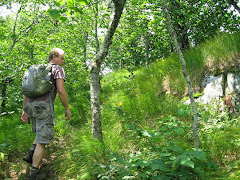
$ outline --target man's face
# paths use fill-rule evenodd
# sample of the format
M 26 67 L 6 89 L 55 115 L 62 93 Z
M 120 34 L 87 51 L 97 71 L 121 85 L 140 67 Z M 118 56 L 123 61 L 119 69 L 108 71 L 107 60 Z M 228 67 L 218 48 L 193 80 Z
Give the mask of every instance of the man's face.
M 53 57 L 54 59 L 54 63 L 60 66 L 62 66 L 64 63 L 64 55 L 59 55 L 58 57 L 54 55 Z

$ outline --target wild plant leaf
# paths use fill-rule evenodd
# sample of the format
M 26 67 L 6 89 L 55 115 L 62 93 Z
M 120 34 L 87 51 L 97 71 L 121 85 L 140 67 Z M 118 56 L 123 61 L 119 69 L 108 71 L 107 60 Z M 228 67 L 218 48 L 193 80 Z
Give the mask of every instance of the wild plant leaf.
M 160 153 L 160 156 L 163 157 L 167 157 L 173 155 L 170 153 Z
M 180 116 L 184 116 L 189 114 L 189 110 L 184 110 L 180 109 L 179 111 L 178 109 L 178 115 Z
M 219 168 L 219 167 L 214 161 L 210 160 L 209 164 L 212 165 L 210 166 L 216 170 L 220 169 Z
M 166 131 L 168 129 L 167 126 L 164 126 L 160 128 L 160 131 Z
M 171 144 L 170 147 L 171 150 L 177 152 L 182 152 L 182 149 L 180 147 L 176 146 L 173 144 Z
M 173 131 L 179 134 L 183 134 L 183 130 L 181 129 L 173 129 Z
M 166 136 L 168 136 L 173 134 L 173 132 L 169 131 L 171 132 L 168 132 L 162 133 Z
M 148 137 L 153 137 L 155 135 L 153 133 L 149 133 L 149 132 L 145 130 L 145 131 L 142 132 L 142 135 Z
M 131 130 L 136 129 L 136 125 L 130 124 L 129 125 L 128 123 L 127 128 Z
M 206 157 L 203 151 L 194 151 L 194 153 L 193 153 L 196 158 L 202 161 L 205 161 L 206 159 Z
M 189 158 L 189 156 L 183 155 L 179 158 L 181 158 L 181 165 L 189 167 L 194 168 L 194 162 L 190 160 L 192 159 Z
M 174 171 L 178 169 L 180 167 L 181 163 L 180 158 L 177 158 L 174 162 L 172 166 L 172 170 L 174 170 Z
M 151 169 L 156 170 L 166 171 L 166 172 L 170 170 L 168 167 L 162 160 L 158 159 L 155 159 L 151 161 L 150 165 Z
M 142 160 L 141 162 L 140 160 L 138 164 L 142 169 L 149 166 L 150 165 L 150 161 Z

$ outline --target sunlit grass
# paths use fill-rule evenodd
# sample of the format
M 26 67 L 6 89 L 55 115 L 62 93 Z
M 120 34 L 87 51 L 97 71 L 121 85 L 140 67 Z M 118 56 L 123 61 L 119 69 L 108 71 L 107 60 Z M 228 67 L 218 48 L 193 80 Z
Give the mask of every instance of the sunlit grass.
M 126 164 L 121 164 L 114 161 L 118 156 L 123 158 L 123 162 L 130 160 L 144 160 L 148 163 L 149 158 L 157 156 L 162 150 L 172 142 L 185 151 L 194 149 L 194 140 L 192 130 L 193 117 L 190 106 L 180 104 L 181 100 L 187 93 L 187 86 L 182 74 L 180 61 L 174 53 L 169 57 L 157 61 L 147 67 L 142 67 L 130 73 L 125 68 L 104 76 L 101 80 L 102 85 L 101 102 L 103 141 L 92 140 L 91 127 L 91 117 L 89 97 L 89 90 L 85 86 L 80 92 L 76 92 L 80 85 L 73 82 L 72 86 L 68 86 L 69 91 L 70 107 L 72 114 L 71 120 L 66 121 L 64 116 L 65 110 L 57 96 L 55 103 L 55 118 L 57 122 L 55 129 L 55 138 L 47 153 L 55 157 L 52 166 L 59 178 L 72 179 L 96 179 L 99 174 L 109 173 L 106 178 L 119 173 Z M 210 152 L 214 161 L 220 166 L 222 172 L 210 170 L 205 172 L 213 179 L 236 178 L 240 177 L 239 169 L 240 165 L 239 160 L 240 141 L 239 118 L 231 119 L 226 112 L 219 112 L 208 107 L 208 111 L 198 108 L 200 120 L 199 130 L 201 149 L 205 150 Z M 224 34 L 184 53 L 188 72 L 194 87 L 198 91 L 202 79 L 207 71 L 219 73 L 223 70 L 233 70 L 236 66 L 240 52 L 239 33 L 230 35 Z M 31 132 L 30 125 L 21 123 L 20 114 L 16 114 L 7 115 L 0 118 L 0 151 L 11 157 L 10 162 L 14 159 L 20 159 L 31 144 L 34 136 Z M 143 175 L 148 171 L 139 171 L 135 169 L 133 174 Z M 4 168 L 4 173 L 9 170 L 6 163 L 0 160 Z M 152 131 L 160 137 L 152 139 Z M 112 167 L 119 171 L 110 171 Z M 140 157 L 135 156 L 140 152 Z M 0 169 L 0 179 L 2 174 Z

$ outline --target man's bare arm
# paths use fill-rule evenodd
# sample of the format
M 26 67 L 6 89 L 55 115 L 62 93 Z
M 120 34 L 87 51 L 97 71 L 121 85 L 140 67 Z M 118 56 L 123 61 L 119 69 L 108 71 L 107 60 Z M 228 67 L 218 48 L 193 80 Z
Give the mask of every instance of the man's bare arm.
M 27 98 L 24 94 L 23 96 L 23 107 L 25 107 L 26 106 Z
M 66 120 L 69 120 L 71 117 L 71 112 L 69 106 L 68 100 L 68 96 L 64 86 L 64 80 L 62 79 L 56 79 L 57 90 L 59 95 L 59 97 L 62 103 L 65 108 L 65 112 Z
M 21 118 L 23 122 L 27 122 L 28 118 L 26 113 L 27 112 L 23 111 Z M 26 106 L 27 98 L 24 94 L 23 97 L 23 108 Z

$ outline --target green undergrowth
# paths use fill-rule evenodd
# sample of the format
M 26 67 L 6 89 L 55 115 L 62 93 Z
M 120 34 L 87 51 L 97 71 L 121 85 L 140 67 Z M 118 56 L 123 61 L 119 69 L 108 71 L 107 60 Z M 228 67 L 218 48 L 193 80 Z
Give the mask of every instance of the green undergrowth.
M 57 97 L 55 104 L 55 116 L 57 123 L 55 127 L 55 138 L 53 142 L 53 147 L 49 146 L 50 151 L 45 152 L 53 159 L 51 167 L 56 177 L 51 178 L 66 179 L 204 179 L 240 179 L 240 170 L 239 153 L 240 149 L 239 117 L 230 114 L 225 110 L 216 109 L 214 105 L 204 106 L 198 104 L 200 148 L 196 148 L 192 129 L 193 117 L 191 106 L 181 103 L 187 91 L 187 86 L 181 71 L 181 64 L 177 55 L 173 54 L 146 67 L 141 67 L 132 72 L 122 69 L 117 70 L 102 77 L 101 102 L 103 141 L 93 140 L 91 136 L 91 117 L 89 97 L 89 85 L 85 82 L 74 81 L 67 85 L 70 107 L 73 115 L 70 121 L 65 121 L 64 109 Z M 183 53 L 187 64 L 187 70 L 192 81 L 196 97 L 202 95 L 198 91 L 203 77 L 209 72 L 218 73 L 225 68 L 233 71 L 231 63 L 236 61 L 240 51 L 239 44 L 239 33 L 230 35 L 225 34 Z M 21 158 L 31 144 L 34 137 L 30 130 L 30 125 L 22 123 L 20 119 L 21 112 L 0 116 L 0 179 L 9 178 L 11 170 L 19 171 L 23 168 Z M 221 56 L 216 52 L 221 51 Z M 214 68 L 210 70 L 209 65 Z

